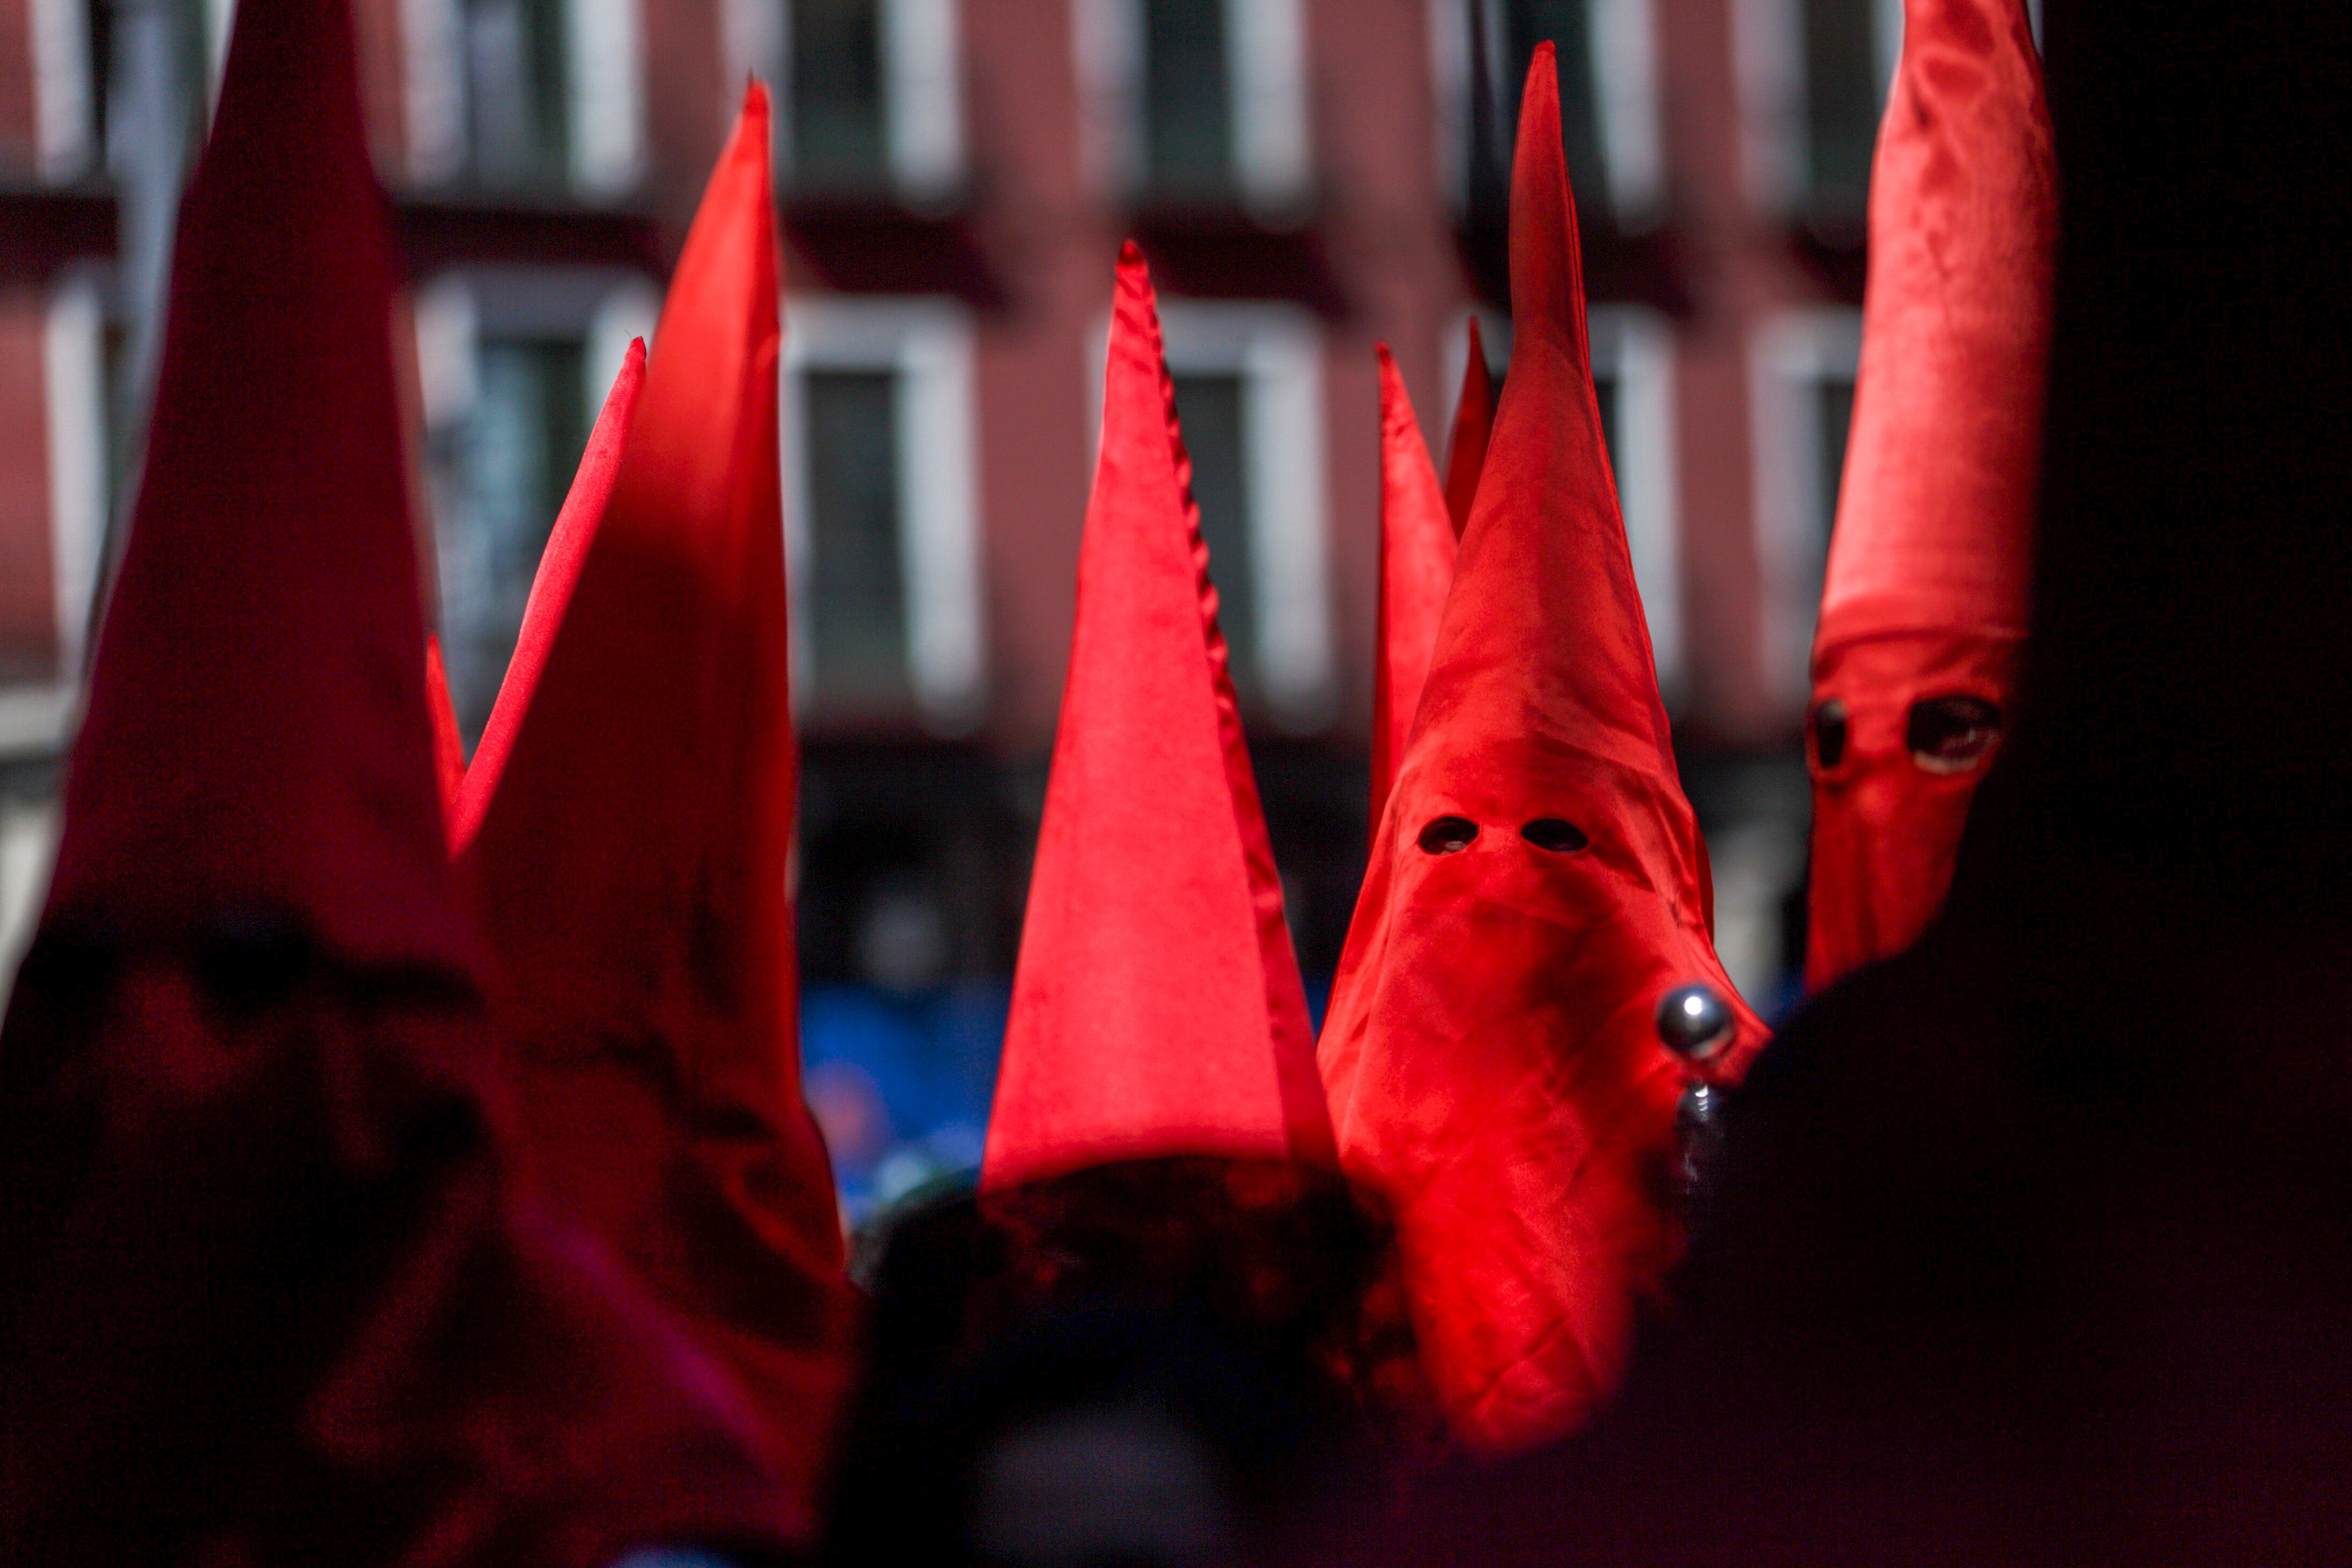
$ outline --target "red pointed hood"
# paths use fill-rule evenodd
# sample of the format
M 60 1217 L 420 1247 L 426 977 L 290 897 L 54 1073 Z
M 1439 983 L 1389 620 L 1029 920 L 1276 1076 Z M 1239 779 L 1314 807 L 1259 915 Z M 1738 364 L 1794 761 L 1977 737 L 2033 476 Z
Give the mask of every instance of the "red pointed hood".
M 1131 243 L 1118 261 L 1097 472 L 1086 521 L 1072 650 L 982 1172 L 989 1187 L 1118 1158 L 1179 1153 L 1283 1156 L 1328 1164 L 1332 1138 L 1315 1068 L 1311 1029 L 1230 679 L 1147 267 Z
M 1495 395 L 1477 319 L 1474 315 L 1466 321 L 1467 355 L 1450 437 L 1444 480 L 1444 502 L 1457 540 L 1466 527 L 1491 437 Z
M 646 353 L 643 339 L 633 339 L 588 439 L 580 464 L 542 551 L 512 654 L 472 763 L 466 766 L 451 814 L 452 852 L 462 854 L 470 844 L 496 792 L 522 720 L 528 710 L 611 495 L 645 375 Z
M 643 1544 L 719 1539 L 778 1551 L 808 1536 L 746 1443 L 709 1363 L 680 1345 L 673 1321 L 515 1184 L 468 926 L 446 849 L 426 700 L 427 655 L 391 358 L 392 291 L 384 209 L 363 151 L 349 14 L 341 0 L 239 0 L 210 137 L 181 210 L 167 330 L 145 469 L 68 787 L 64 840 L 51 906 L 11 996 L 0 1058 L 0 1545 L 5 1562 L 449 1562 L 487 1558 L 589 1568 Z
M 1727 1003 L 1733 1034 L 1717 1061 L 1734 1072 L 1762 1042 L 1762 1026 L 1738 1000 L 1710 946 L 1705 850 L 1680 789 L 1591 380 L 1577 243 L 1560 141 L 1552 51 L 1538 48 L 1524 96 L 1510 210 L 1515 352 L 1430 673 L 1343 956 L 1320 1050 L 1344 1166 L 1394 1204 L 1414 1321 L 1433 1381 L 1466 1438 L 1502 1447 L 1554 1436 L 1583 1415 L 1619 1374 L 1636 1297 L 1655 1287 L 1677 1244 L 1663 1199 L 1687 1069 L 1661 1045 L 1654 1015 L 1670 990 L 1703 983 Z
M 846 1367 L 846 1289 L 836 1203 L 824 1147 L 799 1093 L 793 928 L 786 882 L 797 771 L 787 691 L 786 605 L 778 451 L 779 279 L 765 96 L 755 83 L 686 239 L 608 501 L 513 729 L 511 747 L 468 852 L 510 991 L 532 1150 L 574 1205 L 735 1368 L 772 1424 L 791 1483 L 806 1500 Z
M 425 633 L 390 352 L 392 261 L 383 198 L 367 161 L 350 60 L 318 36 L 349 25 L 283 18 L 238 31 L 243 68 L 226 76 L 207 148 L 184 195 L 143 478 L 92 672 L 88 710 L 71 760 L 50 909 L 102 908 L 116 926 L 179 927 L 220 906 L 268 907 L 298 918 L 354 957 L 447 960 L 463 950 L 444 856 L 427 852 L 440 816 L 425 688 Z
M 1370 818 L 1379 823 L 1424 683 L 1454 564 L 1456 532 L 1403 382 L 1385 344 L 1379 348 L 1381 423 L 1381 554 L 1372 741 Z M 1479 363 L 1473 322 L 1473 363 Z
M 1871 260 L 1859 380 L 1813 659 L 1815 713 L 1816 809 L 1807 980 L 1814 986 L 1911 943 L 1941 904 L 1965 815 L 2010 697 L 2024 628 L 2056 235 L 2054 158 L 2039 66 L 2022 0 L 1908 0 L 1903 48 L 1874 155 L 1870 215 Z

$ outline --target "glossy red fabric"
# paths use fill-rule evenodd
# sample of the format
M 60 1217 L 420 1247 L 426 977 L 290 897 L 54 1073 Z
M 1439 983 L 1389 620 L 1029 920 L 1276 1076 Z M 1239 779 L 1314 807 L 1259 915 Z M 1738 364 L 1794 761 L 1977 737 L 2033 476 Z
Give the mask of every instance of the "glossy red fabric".
M 477 963 L 480 949 L 446 855 L 425 686 L 427 658 L 391 355 L 393 272 L 385 210 L 364 153 L 348 12 L 324 0 L 240 0 L 209 140 L 183 203 L 146 464 L 70 769 L 58 874 L 0 1038 L 0 1562 L 58 1563 L 604 1564 L 630 1546 L 667 1542 L 782 1548 L 795 1529 L 721 1380 L 599 1247 L 536 1205 L 515 1178 Z
M 1719 1070 L 1736 1076 L 1764 1037 L 1715 959 L 1706 921 L 1705 850 L 1680 787 L 1591 383 L 1576 233 L 1564 166 L 1551 48 L 1537 50 L 1523 100 L 1510 216 L 1515 353 L 1433 663 L 1342 959 L 1320 1049 L 1344 1169 L 1393 1204 L 1413 1318 L 1432 1381 L 1465 1439 L 1502 1448 L 1554 1437 L 1581 1418 L 1620 1374 L 1637 1298 L 1655 1288 L 1678 1245 L 1664 1197 L 1685 1070 L 1658 1042 L 1653 1012 L 1664 992 L 1705 982 L 1734 1006 L 1738 1031 Z M 1422 848 L 1423 828 L 1444 816 L 1475 824 L 1475 838 L 1450 853 Z M 1584 849 L 1543 848 L 1521 829 L 1546 818 L 1571 824 L 1590 839 Z
M 1370 818 L 1380 822 L 1426 676 L 1454 564 L 1457 534 L 1402 379 L 1385 344 L 1379 347 L 1381 438 L 1381 554 L 1373 701 Z
M 2055 164 L 2037 56 L 2022 0 L 1907 0 L 1903 49 L 1875 153 L 1870 211 L 1870 258 L 1859 381 L 1813 657 L 1813 704 L 1842 703 L 1852 736 L 1835 767 L 1823 768 L 1814 746 L 1815 805 L 1806 981 L 1813 988 L 1913 942 L 1941 906 L 1969 798 L 1990 757 L 1956 777 L 1917 766 L 1904 738 L 1910 704 L 1924 698 L 1970 695 L 2006 707 L 2024 632 L 2056 238 Z
M 1109 340 L 1100 456 L 1082 543 L 1071 656 L 985 1153 L 982 1185 L 992 1189 L 1111 1160 L 1172 1154 L 1276 1155 L 1330 1165 L 1333 1151 L 1300 978 L 1283 914 L 1282 897 L 1235 705 L 1147 267 L 1131 243 L 1119 259 Z
M 497 790 L 523 715 L 527 712 L 612 491 L 644 380 L 646 354 L 643 339 L 633 339 L 586 443 L 581 462 L 542 551 L 512 654 L 472 763 L 466 766 L 452 818 L 452 851 L 461 854 L 470 844 Z
M 425 689 L 436 773 L 445 820 L 453 820 L 466 770 L 466 754 L 448 685 L 445 662 L 438 635 L 427 635 L 425 656 Z
M 825 1149 L 799 1093 L 793 926 L 786 878 L 795 806 L 778 447 L 779 276 L 765 94 L 755 83 L 706 191 L 674 276 L 601 525 L 595 528 L 466 861 L 476 876 L 508 985 L 530 1151 L 556 1189 L 722 1360 L 761 1413 L 784 1496 L 804 1512 L 812 1503 L 846 1369 L 855 1316 Z
M 1450 437 L 1444 480 L 1444 501 L 1457 540 L 1466 526 L 1492 434 L 1495 395 L 1477 321 L 1475 315 L 1466 321 L 1467 355 Z

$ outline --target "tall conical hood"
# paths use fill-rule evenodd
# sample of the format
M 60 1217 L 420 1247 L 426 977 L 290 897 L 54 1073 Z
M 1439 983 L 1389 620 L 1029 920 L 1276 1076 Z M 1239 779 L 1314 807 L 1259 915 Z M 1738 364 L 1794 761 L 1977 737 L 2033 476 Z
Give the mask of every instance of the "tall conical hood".
M 786 687 L 786 605 L 778 449 L 779 279 L 765 97 L 756 83 L 714 172 L 677 264 L 614 485 L 468 853 L 511 992 L 532 1147 L 562 1191 L 736 1369 L 772 1423 L 793 1485 L 810 1486 L 846 1366 L 843 1247 L 828 1161 L 799 1091 L 793 917 L 786 887 L 797 772 Z
M 164 342 L 138 500 L 92 671 L 88 710 L 70 764 L 50 909 L 101 908 L 115 926 L 175 927 L 218 907 L 269 908 L 299 920 L 355 957 L 432 960 L 460 951 L 445 856 L 431 850 L 440 816 L 425 692 L 425 630 L 390 349 L 393 269 L 384 204 L 366 156 L 344 6 L 276 5 L 255 25 L 238 26 L 206 148 L 183 199 Z
M 554 522 L 536 571 L 515 646 L 473 762 L 466 767 L 452 814 L 452 851 L 462 853 L 470 844 L 497 790 L 517 733 L 535 691 L 611 495 L 645 375 L 646 349 L 642 339 L 633 339 L 588 439 L 578 469 Z
M 1908 0 L 1903 48 L 1874 155 L 1870 211 L 1871 261 L 1855 404 L 1813 658 L 1816 806 L 1807 979 L 1814 985 L 1910 944 L 1940 906 L 1969 800 L 2006 716 L 2025 624 L 2056 235 L 2054 153 L 2023 0 Z
M 992 1187 L 1111 1159 L 1173 1153 L 1273 1155 L 1328 1163 L 1332 1146 L 1299 975 L 1230 679 L 1147 268 L 1131 243 L 1118 264 L 1098 465 L 1079 561 L 1076 627 L 982 1172 Z
M 1379 348 L 1381 433 L 1381 552 L 1371 759 L 1370 818 L 1377 825 L 1385 806 L 1426 676 L 1454 565 L 1456 532 L 1406 389 L 1390 352 L 1384 344 Z
M 1466 321 L 1467 353 L 1450 437 L 1444 479 L 1444 502 L 1457 539 L 1466 527 L 1492 432 L 1495 394 L 1478 322 L 1475 315 Z
M 1660 1041 L 1659 1007 L 1679 987 L 1706 986 L 1709 1076 L 1734 1074 L 1763 1039 L 1761 1026 L 1738 1001 L 1710 947 L 1705 852 L 1678 784 L 1590 376 L 1577 243 L 1561 147 L 1552 50 L 1538 48 L 1525 90 L 1511 200 L 1514 358 L 1408 751 L 1380 826 L 1320 1047 L 1344 1170 L 1386 1193 L 1394 1206 L 1416 1328 L 1433 1381 L 1467 1438 L 1503 1447 L 1554 1436 L 1580 1418 L 1619 1373 L 1637 1296 L 1655 1287 L 1677 1246 L 1665 1202 L 1678 1102 L 1692 1074 Z

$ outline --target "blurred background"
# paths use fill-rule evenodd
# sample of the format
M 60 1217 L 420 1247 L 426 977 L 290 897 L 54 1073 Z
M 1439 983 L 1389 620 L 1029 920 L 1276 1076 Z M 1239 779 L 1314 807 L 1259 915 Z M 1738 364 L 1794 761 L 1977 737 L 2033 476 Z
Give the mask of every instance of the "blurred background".
M 459 716 L 470 744 L 494 700 L 540 550 L 624 345 L 654 328 L 666 272 L 750 74 L 770 83 L 787 279 L 783 451 L 803 771 L 799 902 L 807 1080 L 854 1214 L 978 1158 L 1063 677 L 1117 244 L 1137 237 L 1156 269 L 1182 422 L 1295 937 L 1318 1006 L 1337 961 L 1363 862 L 1379 477 L 1374 343 L 1392 345 L 1440 462 L 1475 311 L 1498 374 L 1509 360 L 1502 205 L 1520 80 L 1536 43 L 1555 42 L 1605 421 L 1686 785 L 1710 841 L 1722 956 L 1738 984 L 1768 1014 L 1786 1005 L 1801 955 L 1808 788 L 1800 742 L 1809 642 L 1853 395 L 1871 143 L 1899 40 L 1901 0 L 355 0 L 373 143 L 395 205 L 409 280 L 394 328 L 413 420 L 419 520 Z M 201 140 L 234 0 L 0 0 L 0 978 L 12 972 L 47 871 L 58 781 L 98 598 L 135 485 L 177 196 Z

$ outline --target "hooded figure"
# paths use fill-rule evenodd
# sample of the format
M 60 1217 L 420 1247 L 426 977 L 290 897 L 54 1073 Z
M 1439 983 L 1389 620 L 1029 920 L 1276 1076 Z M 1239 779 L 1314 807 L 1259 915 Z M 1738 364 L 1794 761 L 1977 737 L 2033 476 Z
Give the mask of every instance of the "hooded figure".
M 534 591 L 561 624 L 526 636 L 517 656 L 537 681 L 502 690 L 499 715 L 513 714 L 503 768 L 467 781 L 480 825 L 467 852 L 509 988 L 530 1150 L 558 1189 L 730 1367 L 761 1415 L 790 1500 L 808 1509 L 847 1371 L 853 1305 L 828 1159 L 799 1090 L 793 913 L 786 887 L 797 774 L 786 681 L 786 601 L 778 445 L 779 282 L 765 94 L 755 82 L 688 232 L 601 522 L 584 546 L 566 605 Z M 498 766 L 488 736 L 474 772 Z
M 1728 1076 L 1762 1043 L 1763 1028 L 1738 1000 L 1711 948 L 1705 850 L 1678 780 L 1591 380 L 1578 246 L 1562 153 L 1552 50 L 1538 47 L 1525 92 L 1510 207 L 1515 354 L 1424 691 L 1341 961 L 1320 1054 L 1345 1172 L 1384 1194 L 1396 1211 L 1405 1283 L 1431 1379 L 1464 1436 L 1490 1447 L 1541 1441 L 1577 1423 L 1619 1374 L 1638 1298 L 1655 1286 L 1678 1247 L 1667 1201 L 1679 1104 L 1692 1074 L 1661 1042 L 1660 1005 L 1693 1003 L 1705 1028 L 1679 1042 Z
M 184 198 L 145 468 L 66 785 L 64 832 L 48 899 L 0 1044 L 0 1561 L 53 1563 L 601 1563 L 642 1543 L 788 1545 L 802 1533 L 711 1366 L 593 1242 L 531 1204 L 517 1185 L 482 999 L 478 943 L 447 862 L 425 684 L 427 658 L 389 339 L 393 272 L 384 205 L 366 160 L 346 7 L 320 0 L 242 0 L 207 146 Z
M 1444 481 L 1444 503 L 1457 540 L 1466 526 L 1490 438 L 1494 414 L 1494 389 L 1477 321 L 1475 315 L 1466 321 L 1467 355 L 1450 438 Z
M 1871 258 L 1855 404 L 1814 650 L 1810 756 L 1815 786 L 1806 984 L 1816 990 L 1862 964 L 1908 947 L 1941 907 L 1969 805 L 2007 720 L 2024 628 L 2056 234 L 2054 156 L 2036 53 L 2022 0 L 1908 0 L 1902 51 L 1875 153 L 1870 208 Z
M 1377 825 L 1381 816 L 1422 692 L 1454 568 L 1457 533 L 1401 375 L 1385 344 L 1379 349 L 1381 424 L 1381 562 L 1376 639 L 1379 651 L 1374 678 L 1370 818 Z M 1483 369 L 1473 321 L 1472 363 Z M 1465 410 L 1473 393 L 1465 380 Z
M 982 1184 L 990 1189 L 1109 1160 L 1174 1154 L 1276 1157 L 1329 1165 L 1334 1158 L 1308 1016 L 1232 685 L 1147 267 L 1131 242 L 1118 263 L 1098 465 L 1079 561 L 1072 650 L 985 1152 Z

